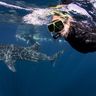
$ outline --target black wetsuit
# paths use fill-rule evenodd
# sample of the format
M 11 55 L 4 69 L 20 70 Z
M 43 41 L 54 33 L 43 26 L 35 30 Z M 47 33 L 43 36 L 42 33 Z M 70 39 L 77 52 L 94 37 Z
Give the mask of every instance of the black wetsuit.
M 90 18 L 84 17 L 83 19 L 83 16 L 78 15 L 74 15 L 73 18 L 75 18 L 76 21 L 74 22 L 72 22 L 72 26 L 69 33 L 67 38 L 66 39 L 70 44 L 71 46 L 80 52 L 85 53 L 92 52 L 96 51 L 96 13 L 94 13 L 96 10 L 96 9 L 91 6 L 92 4 L 90 6 L 90 3 L 88 2 L 89 5 L 86 5 L 85 7 L 83 3 L 84 3 L 82 0 L 82 4 L 78 2 L 80 2 L 81 1 L 74 3 L 78 5 L 81 4 L 80 7 L 84 8 L 92 17 L 93 19 L 92 21 Z M 87 11 L 88 6 L 89 6 L 89 8 Z M 71 2 L 73 0 L 69 1 Z M 87 4 L 86 1 L 85 3 Z
M 84 53 L 96 51 L 96 24 L 90 21 L 84 21 L 86 22 L 82 21 L 78 21 L 80 22 L 75 22 L 71 25 L 73 25 L 73 27 L 71 27 L 71 29 L 69 33 L 67 38 L 66 39 L 70 44 L 71 46 L 80 52 L 83 52 Z

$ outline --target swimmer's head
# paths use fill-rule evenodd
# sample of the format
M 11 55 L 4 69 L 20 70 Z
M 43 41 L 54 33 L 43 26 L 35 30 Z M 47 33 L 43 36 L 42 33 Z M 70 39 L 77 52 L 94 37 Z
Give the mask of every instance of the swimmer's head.
M 54 11 L 54 13 L 51 23 L 48 24 L 48 28 L 49 30 L 52 34 L 54 39 L 58 39 L 56 38 L 61 37 L 62 34 L 61 33 L 65 30 L 67 21 L 68 21 L 69 15 L 65 12 Z

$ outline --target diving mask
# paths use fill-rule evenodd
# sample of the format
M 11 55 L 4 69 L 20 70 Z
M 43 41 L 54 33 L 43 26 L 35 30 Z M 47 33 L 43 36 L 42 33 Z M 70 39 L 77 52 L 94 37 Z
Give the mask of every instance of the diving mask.
M 67 13 L 68 12 L 55 10 L 50 13 L 53 15 L 54 17 L 54 15 L 58 16 L 63 20 L 59 20 L 57 19 L 53 21 L 49 24 L 48 23 L 48 28 L 50 32 L 56 32 L 56 33 L 62 30 L 63 30 L 64 26 L 64 22 L 65 24 L 66 22 L 67 21 L 69 16 L 71 16 Z
M 63 30 L 64 26 L 63 22 L 60 20 L 54 20 L 56 21 L 52 21 L 49 25 L 48 23 L 48 28 L 50 32 L 54 32 L 57 33 L 62 30 Z
M 53 38 L 56 39 L 59 37 L 60 37 L 60 33 L 58 33 L 64 29 L 64 25 L 62 21 L 60 20 L 54 20 L 56 21 L 51 21 L 53 22 L 49 24 L 48 27 L 49 31 L 52 32 Z M 54 35 L 53 33 L 54 31 Z
M 53 11 L 53 12 L 54 14 L 53 15 L 61 16 L 59 17 L 62 19 L 58 20 L 60 19 L 57 19 L 53 21 L 49 24 L 48 25 L 48 29 L 51 33 L 52 31 L 53 38 L 56 39 L 61 36 L 60 34 L 60 30 L 61 32 L 64 28 L 64 22 L 65 24 L 68 19 L 69 16 L 70 15 L 65 12 L 55 11 Z M 53 34 L 53 32 L 54 32 L 54 33 Z M 54 36 L 54 34 L 55 34 L 55 35 Z

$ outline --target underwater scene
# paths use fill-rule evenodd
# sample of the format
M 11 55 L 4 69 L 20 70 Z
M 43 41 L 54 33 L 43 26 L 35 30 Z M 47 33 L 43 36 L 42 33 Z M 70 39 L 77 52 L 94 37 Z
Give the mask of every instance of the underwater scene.
M 53 17 L 49 14 L 54 10 L 55 6 L 61 4 L 63 0 L 42 0 L 44 1 L 38 0 L 0 0 L 0 96 L 96 96 L 96 54 L 95 50 L 94 52 L 83 53 L 76 50 L 63 38 L 58 39 L 54 39 L 50 33 L 48 29 L 48 25 Z M 96 8 L 96 5 L 95 0 L 89 0 L 92 5 Z M 81 13 L 87 14 L 84 10 L 78 9 Z M 96 16 L 95 12 L 94 14 L 90 11 L 94 16 Z M 79 0 L 75 0 L 76 2 L 81 1 Z M 78 8 L 76 7 L 74 6 L 74 9 Z M 94 19 L 94 22 L 96 22 L 96 19 Z M 85 0 L 81 0 L 83 2 Z M 89 18 L 91 18 L 89 14 Z

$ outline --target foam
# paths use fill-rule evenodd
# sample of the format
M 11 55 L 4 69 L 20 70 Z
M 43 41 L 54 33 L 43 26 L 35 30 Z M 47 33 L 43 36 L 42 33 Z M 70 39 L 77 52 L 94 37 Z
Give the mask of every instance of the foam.
M 39 25 L 44 25 L 48 24 L 50 20 L 49 21 L 49 17 L 51 9 L 45 8 L 46 9 L 38 8 L 34 10 L 33 11 L 33 12 L 24 16 L 23 19 L 24 22 L 28 24 Z

